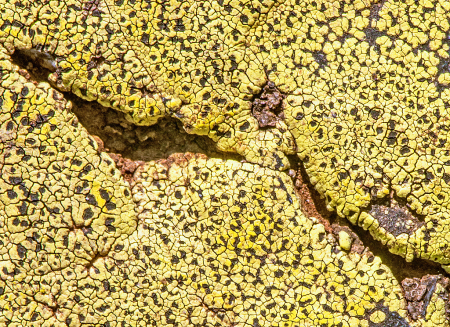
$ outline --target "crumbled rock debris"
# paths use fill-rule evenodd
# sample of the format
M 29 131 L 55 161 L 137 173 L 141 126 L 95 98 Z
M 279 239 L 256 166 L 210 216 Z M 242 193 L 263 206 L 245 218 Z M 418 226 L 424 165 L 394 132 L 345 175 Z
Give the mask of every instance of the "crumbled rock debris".
M 135 161 L 128 158 L 124 158 L 120 153 L 114 153 L 109 149 L 104 147 L 104 142 L 97 135 L 93 135 L 94 140 L 98 143 L 98 152 L 107 152 L 109 156 L 115 163 L 117 168 L 121 173 L 122 177 L 129 183 L 133 181 L 133 175 L 137 168 L 145 163 L 144 161 L 138 161 L 140 160 Z
M 243 159 L 239 155 L 219 151 L 213 141 L 207 137 L 198 135 L 189 134 L 185 132 L 180 122 L 173 118 L 161 118 L 156 125 L 148 126 L 137 126 L 128 120 L 125 114 L 102 106 L 94 102 L 89 102 L 69 95 L 65 97 L 70 100 L 72 104 L 72 111 L 91 135 L 96 135 L 101 139 L 108 152 L 119 154 L 125 159 L 127 158 L 134 161 L 147 161 L 165 158 L 174 153 L 183 153 L 188 152 L 203 153 L 210 157 L 224 158 L 238 160 Z
M 427 275 L 420 278 L 405 278 L 401 283 L 405 297 L 408 302 L 407 307 L 410 316 L 415 320 L 425 317 L 428 307 L 437 288 L 438 283 L 441 289 L 438 293 L 437 296 L 444 301 L 445 306 L 445 310 L 447 314 L 450 312 L 449 292 L 449 278 L 439 275 Z
M 302 210 L 306 216 L 311 217 L 315 217 L 318 221 L 324 225 L 327 232 L 332 233 L 333 229 L 331 228 L 331 224 L 334 220 L 333 214 L 331 211 L 327 210 L 325 202 L 320 196 L 320 194 L 316 191 L 314 187 L 310 182 L 308 177 L 302 165 L 297 163 L 295 166 L 296 169 L 292 169 L 288 172 L 294 181 L 297 194 L 301 202 L 301 206 Z
M 382 258 L 383 263 L 389 267 L 396 278 L 401 281 L 406 278 L 417 278 L 429 274 L 439 275 L 440 274 L 447 275 L 446 271 L 437 264 L 428 260 L 414 259 L 414 262 L 407 262 L 399 256 L 391 253 L 381 242 L 373 239 L 369 232 L 358 226 L 353 225 L 345 219 L 341 218 L 331 211 L 327 210 L 326 205 L 326 200 L 321 197 L 319 193 L 311 183 L 307 175 L 302 162 L 297 159 L 291 157 L 291 165 L 294 169 L 289 170 L 289 175 L 293 180 L 295 186 L 295 190 L 301 204 L 302 212 L 308 217 L 313 217 L 323 224 L 327 232 L 331 234 L 338 240 L 341 232 L 348 234 L 352 241 L 350 251 L 361 254 L 365 252 Z M 389 207 L 394 206 L 401 208 L 402 212 L 407 212 L 408 217 L 413 214 L 407 206 L 391 192 L 391 197 L 377 202 L 379 206 Z M 419 220 L 423 218 L 414 214 L 414 219 Z
M 273 81 L 268 81 L 264 87 L 260 96 L 253 101 L 252 106 L 252 111 L 253 115 L 257 120 L 260 128 L 269 127 L 275 127 L 277 122 L 278 121 L 284 119 L 283 108 L 283 101 L 285 97 L 278 89 Z

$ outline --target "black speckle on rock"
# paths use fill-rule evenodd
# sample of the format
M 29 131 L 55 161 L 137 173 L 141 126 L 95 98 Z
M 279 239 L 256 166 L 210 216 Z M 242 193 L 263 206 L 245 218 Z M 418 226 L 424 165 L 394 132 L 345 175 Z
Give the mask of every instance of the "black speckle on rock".
M 369 212 L 378 222 L 383 229 L 395 236 L 405 233 L 410 235 L 424 224 L 417 218 L 408 212 L 408 210 L 398 205 L 391 206 L 381 205 L 375 205 L 372 206 L 371 210 Z
M 25 247 L 19 244 L 18 246 L 17 244 L 17 252 L 20 258 L 23 259 L 26 255 L 27 250 L 26 249 Z
M 110 197 L 109 193 L 105 190 L 104 189 L 100 189 L 100 195 L 105 201 L 109 201 L 110 199 Z
M 26 202 L 24 200 L 21 205 L 16 208 L 18 208 L 21 215 L 25 215 L 27 214 L 27 210 L 28 206 Z
M 106 205 L 106 209 L 110 211 L 116 209 L 116 204 L 112 202 L 107 202 Z
M 87 203 L 94 206 L 97 206 L 98 204 L 95 198 L 95 196 L 89 193 L 90 194 L 87 194 L 85 198 Z
M 15 199 L 17 197 L 17 193 L 15 191 L 11 190 L 7 190 L 7 194 L 8 198 L 12 200 L 13 199 Z
M 86 220 L 93 218 L 94 214 L 94 213 L 91 208 L 88 208 L 84 210 L 83 215 L 83 219 Z
M 20 177 L 9 177 L 9 182 L 14 185 L 18 185 L 19 184 L 22 182 L 22 178 Z

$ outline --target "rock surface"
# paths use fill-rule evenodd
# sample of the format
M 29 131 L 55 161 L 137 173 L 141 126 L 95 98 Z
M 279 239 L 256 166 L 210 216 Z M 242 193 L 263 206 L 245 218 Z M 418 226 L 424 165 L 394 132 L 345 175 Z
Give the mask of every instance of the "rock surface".
M 450 102 L 450 5 L 448 1 L 335 1 L 319 0 L 289 1 L 151 1 L 147 0 L 39 1 L 0 1 L 0 324 L 8 326 L 249 326 L 449 326 L 448 272 L 450 265 L 450 163 L 448 121 Z

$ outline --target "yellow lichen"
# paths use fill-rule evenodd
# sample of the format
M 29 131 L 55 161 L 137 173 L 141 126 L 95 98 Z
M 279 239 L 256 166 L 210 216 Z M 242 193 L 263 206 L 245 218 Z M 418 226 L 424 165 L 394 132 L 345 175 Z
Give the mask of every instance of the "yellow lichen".
M 448 137 L 450 4 L 446 1 L 333 1 L 329 0 L 279 1 L 150 1 L 122 0 L 0 1 L 0 323 L 22 325 L 137 324 L 190 324 L 311 325 L 374 326 L 395 320 L 407 325 L 406 308 L 397 281 L 377 257 L 337 251 L 337 244 L 349 252 L 352 242 L 342 233 L 338 243 L 321 226 L 302 214 L 291 182 L 282 171 L 289 168 L 288 155 L 298 154 L 315 189 L 325 198 L 329 209 L 366 229 L 392 251 L 411 261 L 417 257 L 436 261 L 448 269 L 450 264 L 449 229 L 450 158 Z M 243 154 L 248 164 L 195 157 L 178 158 L 181 162 L 150 163 L 138 173 L 133 195 L 107 154 L 97 154 L 97 145 L 70 112 L 70 106 L 56 88 L 126 113 L 135 124 L 150 126 L 166 115 L 180 119 L 186 131 L 211 137 L 220 150 Z M 255 104 L 270 81 L 283 95 L 274 124 L 263 127 L 254 116 Z M 17 51 L 35 58 L 48 71 L 51 85 L 26 79 L 9 57 Z M 410 324 L 444 325 L 447 321 L 440 297 L 424 319 Z
M 112 160 L 105 154 L 99 155 L 96 150 L 97 145 L 69 111 L 70 107 L 59 92 L 53 89 L 46 83 L 34 83 L 21 76 L 17 67 L 12 65 L 4 50 L 0 47 L 0 62 L 2 81 L 0 88 L 0 136 L 0 247 L 0 324 L 11 322 L 21 325 L 44 323 L 48 325 L 62 323 L 73 307 L 65 302 L 76 294 L 72 292 L 89 272 L 85 269 L 99 258 L 107 255 L 118 239 L 132 233 L 136 227 L 136 217 L 129 187 L 122 179 Z M 58 308 L 63 302 L 65 307 Z

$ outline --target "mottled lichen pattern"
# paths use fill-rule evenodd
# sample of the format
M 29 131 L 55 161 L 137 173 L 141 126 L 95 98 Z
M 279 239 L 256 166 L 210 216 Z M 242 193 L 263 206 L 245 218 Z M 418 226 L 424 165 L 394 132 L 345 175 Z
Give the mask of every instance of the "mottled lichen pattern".
M 50 1 L 6 2 L 1 8 L 0 40 L 11 53 L 16 49 L 46 53 L 45 66 L 55 72 L 49 77 L 57 87 L 125 112 L 137 124 L 154 124 L 162 115 L 179 118 L 188 132 L 207 135 L 217 142 L 220 149 L 244 155 L 247 161 L 283 170 L 290 167 L 286 155 L 297 153 L 304 162 L 312 182 L 326 199 L 329 207 L 367 229 L 393 251 L 411 260 L 415 257 L 430 259 L 445 265 L 450 263 L 448 241 L 448 194 L 450 179 L 447 124 L 450 75 L 449 68 L 449 3 L 445 1 L 219 1 L 170 1 L 162 3 L 154 1 Z M 383 225 L 369 210 L 371 203 L 393 192 L 409 206 L 411 211 L 423 218 L 419 223 L 413 220 L 399 222 L 409 229 L 399 234 Z M 268 83 L 274 84 L 283 94 L 283 114 L 268 126 L 261 126 L 252 114 L 254 101 Z
M 384 306 L 392 314 L 399 312 L 398 321 L 403 321 L 404 302 L 396 281 L 378 258 L 366 253 L 348 255 L 339 248 L 335 240 L 326 235 L 324 227 L 303 216 L 290 179 L 286 174 L 249 164 L 198 157 L 188 160 L 182 157 L 174 163 L 165 161 L 144 167 L 133 189 L 133 196 L 137 205 L 139 225 L 137 233 L 129 237 L 139 256 L 132 261 L 139 262 L 142 271 L 142 287 L 136 296 L 152 304 L 153 309 L 158 308 L 161 313 L 157 321 L 162 325 L 178 322 L 182 325 L 196 324 L 201 325 L 208 321 L 212 324 L 266 326 L 272 325 L 311 326 L 328 325 L 357 326 L 367 324 L 367 317 Z M 148 275 L 157 277 L 156 281 L 143 284 Z M 150 255 L 143 259 L 144 247 Z M 178 299 L 186 299 L 181 306 Z
M 338 241 L 326 233 L 323 226 L 302 214 L 291 181 L 283 171 L 290 167 L 288 155 L 298 154 L 311 180 L 331 210 L 366 229 L 392 251 L 411 261 L 416 257 L 437 261 L 450 271 L 450 205 L 450 158 L 448 134 L 450 67 L 450 3 L 444 0 L 327 1 L 323 0 L 262 1 L 156 1 L 146 0 L 38 1 L 0 0 L 0 323 L 15 325 L 135 325 L 328 326 L 433 326 L 446 325 L 445 289 L 439 283 L 424 316 L 411 322 L 398 282 L 376 256 L 351 252 L 351 237 L 340 232 Z M 98 146 L 70 111 L 70 105 L 59 91 L 68 92 L 125 113 L 132 123 L 150 126 L 166 115 L 179 119 L 187 132 L 210 136 L 221 150 L 244 155 L 247 164 L 189 155 L 146 164 L 135 173 L 135 183 L 131 189 L 107 154 L 96 151 Z M 13 65 L 10 55 L 18 51 L 35 60 L 50 73 L 49 83 L 30 80 L 25 70 Z
M 136 227 L 136 217 L 129 187 L 123 180 L 111 159 L 105 154 L 99 155 L 96 150 L 97 146 L 78 122 L 76 117 L 68 111 L 70 105 L 62 98 L 62 94 L 52 89 L 48 83 L 38 83 L 27 80 L 11 62 L 4 49 L 0 47 L 0 207 L 0 324 L 17 323 L 19 327 L 30 323 L 34 325 L 45 322 L 50 326 L 74 310 L 73 305 L 66 303 L 76 295 L 73 291 L 81 287 L 93 263 L 100 257 L 107 255 L 118 239 L 132 233 Z
M 330 208 L 367 229 L 393 251 L 411 260 L 415 257 L 427 258 L 444 264 L 449 264 L 449 216 L 448 212 L 449 176 L 448 109 L 450 102 L 448 85 L 448 27 L 449 3 L 421 1 L 397 2 L 386 1 L 368 8 L 360 8 L 359 14 L 349 10 L 338 18 L 342 23 L 337 26 L 331 23 L 322 26 L 330 31 L 334 38 L 319 42 L 315 50 L 326 58 L 322 66 L 313 57 L 309 59 L 314 70 L 304 69 L 305 76 L 295 81 L 302 81 L 303 87 L 290 89 L 291 95 L 287 97 L 286 117 L 311 180 L 326 199 Z M 413 215 L 398 220 L 398 224 L 387 225 L 367 207 L 392 194 L 404 201 Z
M 28 82 L 3 54 L 1 99 L 3 104 L 1 131 L 3 139 L 2 148 L 1 219 L 0 323 L 11 326 L 78 326 L 82 325 L 107 326 L 176 326 L 270 326 L 381 326 L 385 324 L 409 326 L 405 302 L 399 283 L 380 259 L 369 252 L 348 254 L 340 249 L 336 240 L 318 223 L 302 214 L 290 177 L 285 173 L 256 165 L 190 155 L 179 155 L 138 168 L 130 191 L 107 154 L 96 154 L 96 145 L 67 109 L 71 106 L 46 83 Z M 439 326 L 436 322 L 447 322 L 441 306 L 430 306 L 427 312 L 431 319 L 414 321 Z
M 330 208 L 367 229 L 377 238 L 383 240 L 391 250 L 411 260 L 415 257 L 422 257 L 448 264 L 448 224 L 447 203 L 448 185 L 446 120 L 448 103 L 448 89 L 445 82 L 448 56 L 446 43 L 448 3 L 408 2 L 403 3 L 386 1 L 366 7 L 356 1 L 354 9 L 344 5 L 337 11 L 330 11 L 315 15 L 321 23 L 314 26 L 309 25 L 307 33 L 315 40 L 305 39 L 312 51 L 294 53 L 292 63 L 299 59 L 299 76 L 289 77 L 285 69 L 278 73 L 279 79 L 276 83 L 288 94 L 285 111 L 286 122 L 296 141 L 298 152 L 305 165 L 312 182 L 326 199 Z M 389 196 L 391 192 L 404 199 L 412 211 L 424 217 L 423 222 L 410 221 L 406 231 L 397 235 L 396 231 L 385 228 L 376 216 L 371 216 L 366 208 L 378 199 Z M 278 21 L 293 20 L 287 14 Z M 408 225 L 408 220 L 398 223 Z M 330 23 L 330 15 L 335 16 Z
M 206 134 L 218 141 L 220 149 L 241 153 L 250 161 L 283 168 L 290 166 L 284 153 L 294 153 L 294 141 L 284 122 L 280 121 L 275 129 L 259 130 L 255 119 L 249 116 L 252 96 L 264 85 L 266 78 L 264 69 L 246 44 L 245 39 L 250 30 L 248 19 L 238 13 L 244 8 L 236 8 L 220 2 L 198 1 L 191 0 L 162 3 L 150 1 L 65 1 L 56 3 L 50 2 L 23 1 L 20 6 L 6 4 L 0 19 L 0 39 L 10 51 L 14 49 L 38 49 L 52 54 L 55 73 L 50 77 L 61 89 L 69 90 L 86 99 L 98 101 L 102 104 L 129 113 L 135 123 L 142 124 L 154 124 L 159 117 L 170 115 L 182 120 L 186 129 L 192 133 Z M 264 11 L 268 11 L 275 4 L 269 3 Z
M 369 252 L 348 254 L 340 249 L 336 240 L 318 223 L 302 214 L 290 177 L 285 173 L 251 164 L 215 159 L 197 155 L 175 156 L 163 161 L 147 163 L 136 172 L 132 189 L 125 183 L 107 154 L 97 154 L 97 145 L 70 111 L 70 104 L 46 82 L 36 83 L 26 79 L 27 73 L 11 63 L 7 54 L 2 51 L 1 118 L 1 219 L 0 323 L 11 326 L 149 325 L 164 326 L 245 326 L 289 325 L 294 326 L 378 326 L 387 322 L 408 327 L 406 304 L 399 284 L 388 268 Z M 430 306 L 428 313 L 437 316 L 425 322 L 438 326 L 435 322 L 446 321 L 441 307 Z

